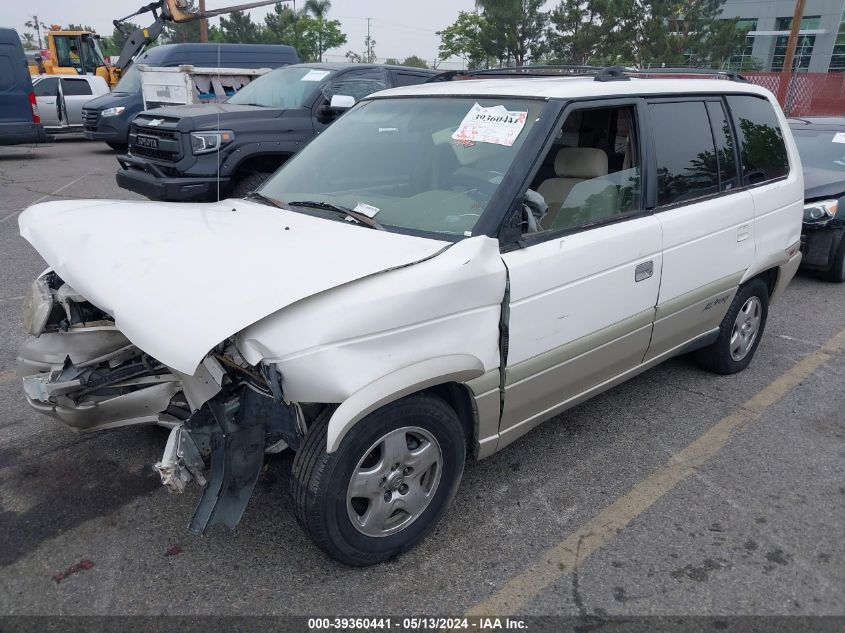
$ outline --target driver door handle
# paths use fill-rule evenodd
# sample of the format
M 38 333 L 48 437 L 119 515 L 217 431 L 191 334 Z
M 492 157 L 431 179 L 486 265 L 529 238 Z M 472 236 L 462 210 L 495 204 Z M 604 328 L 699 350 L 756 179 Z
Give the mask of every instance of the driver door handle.
M 635 282 L 640 282 L 652 277 L 654 270 L 653 259 L 645 262 L 638 264 L 635 269 Z

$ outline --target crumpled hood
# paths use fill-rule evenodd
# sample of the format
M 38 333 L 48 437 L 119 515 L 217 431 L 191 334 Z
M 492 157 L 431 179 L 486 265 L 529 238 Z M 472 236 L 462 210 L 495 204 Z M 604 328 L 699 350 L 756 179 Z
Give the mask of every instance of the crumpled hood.
M 808 201 L 826 198 L 840 198 L 845 192 L 845 170 L 832 170 L 812 168 L 804 168 L 804 174 L 805 200 Z
M 172 368 L 190 375 L 211 348 L 249 325 L 301 299 L 369 275 L 422 260 L 441 251 L 449 242 L 391 233 L 305 215 L 242 200 L 231 200 L 207 204 L 183 204 L 103 200 L 49 202 L 31 206 L 18 218 L 21 233 L 60 276 L 90 302 L 115 317 L 116 325 L 133 344 Z

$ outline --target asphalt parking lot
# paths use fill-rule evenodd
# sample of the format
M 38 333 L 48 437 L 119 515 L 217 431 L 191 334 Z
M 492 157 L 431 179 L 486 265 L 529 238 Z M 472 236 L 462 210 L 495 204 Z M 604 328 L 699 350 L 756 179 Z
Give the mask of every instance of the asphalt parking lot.
M 16 349 L 23 336 L 19 307 L 28 284 L 45 266 L 35 251 L 18 235 L 17 214 L 35 202 L 66 198 L 138 198 L 114 184 L 115 154 L 104 145 L 67 139 L 43 147 L 0 147 L 0 548 L 0 614 L 139 614 L 458 615 L 464 613 L 536 615 L 845 615 L 845 289 L 801 274 L 772 309 L 763 341 L 749 370 L 734 377 L 708 375 L 684 359 L 675 359 L 552 420 L 490 459 L 468 464 L 456 501 L 435 533 L 397 561 L 367 569 L 350 569 L 327 560 L 297 527 L 286 492 L 291 454 L 271 455 L 241 525 L 234 532 L 217 525 L 206 537 L 192 537 L 185 529 L 199 493 L 195 487 L 183 496 L 168 495 L 151 466 L 160 456 L 168 434 L 158 428 L 132 428 L 83 437 L 28 409 L 14 374 Z M 59 582 L 53 576 L 90 560 Z

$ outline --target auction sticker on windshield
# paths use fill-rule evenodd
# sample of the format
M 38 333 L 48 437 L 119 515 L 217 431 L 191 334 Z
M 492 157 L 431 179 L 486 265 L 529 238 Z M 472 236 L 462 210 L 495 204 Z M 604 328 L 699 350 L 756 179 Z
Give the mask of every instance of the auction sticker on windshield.
M 316 82 L 321 81 L 330 74 L 330 71 L 324 70 L 311 70 L 301 78 L 301 81 L 305 81 Z
M 527 111 L 510 111 L 501 105 L 489 107 L 483 107 L 476 102 L 452 135 L 452 139 L 461 143 L 480 142 L 503 145 L 509 147 L 513 145 L 525 125 L 527 118 Z

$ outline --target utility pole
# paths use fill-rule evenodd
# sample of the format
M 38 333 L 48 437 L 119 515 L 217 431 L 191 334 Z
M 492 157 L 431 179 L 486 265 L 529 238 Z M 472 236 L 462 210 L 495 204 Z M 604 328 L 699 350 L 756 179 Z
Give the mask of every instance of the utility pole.
M 803 16 L 805 5 L 805 0 L 796 0 L 795 8 L 791 24 L 790 32 L 778 89 L 778 100 L 783 108 L 786 104 L 786 99 L 793 69 L 793 62 Z
M 208 41 L 208 24 L 207 19 L 203 18 L 199 22 L 200 38 L 200 42 L 204 43 Z M 199 0 L 199 10 L 201 14 L 205 14 L 206 6 L 205 0 Z
M 372 51 L 370 31 L 370 26 L 371 18 L 366 18 L 367 22 L 367 39 L 366 37 L 367 45 L 367 63 L 373 63 L 372 56 Z

